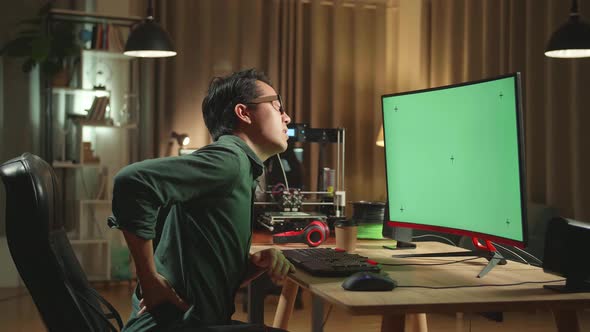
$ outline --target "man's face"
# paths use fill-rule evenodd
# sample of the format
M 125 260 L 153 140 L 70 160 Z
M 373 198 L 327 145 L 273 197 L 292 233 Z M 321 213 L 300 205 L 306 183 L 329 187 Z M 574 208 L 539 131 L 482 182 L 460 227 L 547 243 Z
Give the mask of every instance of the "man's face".
M 251 138 L 262 151 L 270 156 L 278 153 L 283 152 L 287 149 L 287 142 L 288 138 L 287 131 L 287 125 L 291 120 L 289 116 L 283 112 L 283 105 L 280 105 L 280 101 L 272 97 L 277 96 L 277 92 L 269 85 L 261 81 L 257 81 L 257 85 L 259 93 L 259 97 L 255 99 L 256 103 L 247 104 L 252 110 L 251 114 L 253 129 L 252 137 Z

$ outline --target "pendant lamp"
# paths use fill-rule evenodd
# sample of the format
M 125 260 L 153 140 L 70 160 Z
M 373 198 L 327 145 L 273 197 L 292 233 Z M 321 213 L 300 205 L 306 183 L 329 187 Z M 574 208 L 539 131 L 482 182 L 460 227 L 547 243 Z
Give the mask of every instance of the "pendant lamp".
M 168 34 L 159 24 L 154 21 L 154 16 L 153 1 L 149 0 L 148 5 L 147 16 L 145 20 L 132 29 L 126 43 L 125 47 L 124 54 L 130 56 L 151 58 L 175 56 L 177 54 L 173 46 Z
M 573 0 L 569 18 L 569 20 L 555 31 L 550 38 L 545 51 L 545 55 L 548 57 L 563 58 L 573 58 L 590 57 L 590 24 L 582 19 L 578 11 L 578 4 L 577 0 Z

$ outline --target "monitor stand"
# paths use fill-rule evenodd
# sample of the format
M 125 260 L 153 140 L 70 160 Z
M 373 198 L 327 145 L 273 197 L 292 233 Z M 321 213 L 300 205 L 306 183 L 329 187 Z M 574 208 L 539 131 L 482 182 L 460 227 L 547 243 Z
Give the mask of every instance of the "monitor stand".
M 472 241 L 476 249 L 471 251 L 448 252 L 436 253 L 413 254 L 393 255 L 391 257 L 400 258 L 425 257 L 458 257 L 473 256 L 486 258 L 489 262 L 477 276 L 479 278 L 483 277 L 493 268 L 497 265 L 503 265 L 508 264 L 506 260 L 497 250 L 489 240 L 485 240 L 485 245 L 481 244 L 478 239 L 474 237 Z
M 411 242 L 401 241 L 396 241 L 396 248 L 394 249 L 414 249 L 416 248 L 416 244 Z

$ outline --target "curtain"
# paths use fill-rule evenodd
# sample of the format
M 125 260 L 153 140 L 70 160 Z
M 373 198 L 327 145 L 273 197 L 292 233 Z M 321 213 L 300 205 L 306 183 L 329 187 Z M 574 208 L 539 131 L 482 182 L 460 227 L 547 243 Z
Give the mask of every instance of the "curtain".
M 280 58 L 280 90 L 286 97 L 288 109 L 294 123 L 306 123 L 312 128 L 345 128 L 345 189 L 348 202 L 362 200 L 385 200 L 385 180 L 383 149 L 374 144 L 381 122 L 380 95 L 394 90 L 395 74 L 394 48 L 397 36 L 395 26 L 399 12 L 396 3 L 389 1 L 292 1 L 281 1 Z M 309 143 L 305 153 L 307 188 L 316 190 L 319 170 L 324 167 L 336 168 L 336 145 L 326 146 L 327 155 L 320 161 L 320 146 L 316 143 Z
M 175 44 L 178 55 L 172 58 L 158 60 L 156 73 L 157 89 L 155 126 L 157 141 L 157 155 L 170 155 L 169 142 L 171 132 L 186 133 L 191 137 L 190 147 L 200 147 L 210 143 L 210 138 L 202 117 L 201 104 L 210 82 L 214 77 L 226 75 L 244 68 L 256 68 L 266 73 L 276 86 L 279 76 L 278 65 L 279 0 L 244 0 L 240 1 L 224 0 L 175 0 L 175 1 L 156 1 L 156 17 L 168 32 Z
M 484 78 L 517 71 L 522 73 L 523 100 L 524 104 L 527 196 L 529 201 L 557 207 L 565 217 L 590 221 L 590 157 L 587 147 L 590 142 L 590 132 L 583 127 L 590 125 L 590 114 L 587 109 L 590 99 L 587 89 L 590 84 L 590 59 L 553 59 L 543 56 L 544 48 L 552 32 L 567 20 L 570 6 L 569 1 L 551 0 L 528 0 L 524 1 L 494 0 L 471 1 L 467 0 L 430 0 L 430 43 L 429 86 L 437 86 Z M 590 3 L 581 3 L 582 16 L 588 18 L 590 14 Z
M 157 73 L 158 89 L 156 105 L 158 110 L 155 120 L 158 155 L 170 154 L 168 144 L 171 131 L 187 133 L 191 136 L 191 146 L 199 147 L 209 143 L 210 139 L 201 115 L 201 103 L 211 78 L 241 69 L 254 67 L 265 72 L 282 95 L 292 122 L 306 123 L 313 128 L 346 128 L 346 151 L 345 182 L 348 201 L 385 199 L 385 191 L 383 150 L 374 143 L 381 123 L 380 94 L 394 92 L 395 70 L 394 54 L 398 11 L 395 1 L 374 1 L 228 0 L 177 1 L 157 1 L 156 16 L 174 40 L 178 55 L 174 58 L 159 60 Z M 318 147 L 312 143 L 306 151 L 308 188 L 315 190 L 318 166 Z M 335 168 L 335 149 L 330 149 L 328 164 Z

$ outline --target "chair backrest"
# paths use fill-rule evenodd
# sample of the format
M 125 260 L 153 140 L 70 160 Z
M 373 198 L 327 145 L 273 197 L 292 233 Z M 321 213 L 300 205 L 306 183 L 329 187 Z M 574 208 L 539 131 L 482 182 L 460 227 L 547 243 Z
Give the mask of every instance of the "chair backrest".
M 122 322 L 116 310 L 91 287 L 77 259 L 65 232 L 61 209 L 61 197 L 58 189 L 57 178 L 52 168 L 42 159 L 29 153 L 0 164 L 0 176 L 5 184 L 6 194 L 6 234 L 9 249 L 18 271 L 29 291 L 49 331 L 118 331 L 108 319 L 115 319 L 121 330 Z M 106 314 L 101 303 L 111 312 Z

